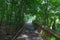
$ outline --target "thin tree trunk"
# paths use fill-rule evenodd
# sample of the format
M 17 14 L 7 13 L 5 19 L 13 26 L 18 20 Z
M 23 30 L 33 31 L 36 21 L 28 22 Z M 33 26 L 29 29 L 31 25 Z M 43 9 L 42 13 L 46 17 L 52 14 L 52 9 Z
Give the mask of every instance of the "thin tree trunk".
M 46 4 L 45 15 L 44 21 L 45 21 L 44 25 L 47 26 L 48 18 L 48 0 L 45 0 Z

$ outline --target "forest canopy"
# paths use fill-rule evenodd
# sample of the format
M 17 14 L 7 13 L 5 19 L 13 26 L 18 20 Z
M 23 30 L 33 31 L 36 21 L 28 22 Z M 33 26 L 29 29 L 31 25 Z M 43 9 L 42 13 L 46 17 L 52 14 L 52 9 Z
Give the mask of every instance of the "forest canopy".
M 51 29 L 59 33 L 60 33 L 60 0 L 0 0 L 0 24 L 3 25 L 3 27 L 1 27 L 4 31 L 7 32 L 6 30 L 8 30 L 8 32 L 11 32 L 12 33 L 11 31 L 10 31 L 11 29 L 10 30 L 8 29 L 7 28 L 11 27 L 13 31 L 13 29 L 15 30 L 21 28 L 22 25 L 28 20 L 32 18 L 32 20 L 34 20 L 37 23 L 48 27 L 46 27 Z M 35 15 L 36 16 L 36 19 L 34 20 L 34 17 L 33 16 Z M 9 25 L 9 27 L 6 27 L 6 25 Z M 13 27 L 10 26 L 13 26 Z M 4 29 L 4 28 L 6 28 Z M 5 30 L 6 29 L 6 30 Z

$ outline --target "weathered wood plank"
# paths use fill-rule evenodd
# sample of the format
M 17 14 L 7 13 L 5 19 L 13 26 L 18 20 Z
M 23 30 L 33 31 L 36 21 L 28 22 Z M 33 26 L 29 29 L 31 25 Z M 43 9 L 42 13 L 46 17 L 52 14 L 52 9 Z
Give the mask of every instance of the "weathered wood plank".
M 33 23 L 35 27 L 37 27 L 38 32 L 39 30 L 38 31 L 39 27 L 41 31 L 41 29 L 47 32 L 48 33 L 49 33 L 54 36 L 60 39 L 60 33 L 58 33 L 53 30 L 49 29 L 46 27 L 36 23 Z

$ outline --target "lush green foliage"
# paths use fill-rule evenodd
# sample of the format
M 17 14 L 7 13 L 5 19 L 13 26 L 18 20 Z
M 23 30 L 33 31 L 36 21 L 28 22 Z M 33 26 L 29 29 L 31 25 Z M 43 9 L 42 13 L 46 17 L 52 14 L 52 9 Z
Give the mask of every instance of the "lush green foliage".
M 52 27 L 53 30 L 55 30 L 56 32 L 60 32 L 60 0 L 0 0 L 0 22 L 2 25 L 13 25 L 16 26 L 17 29 L 17 26 L 21 26 L 22 24 L 25 23 L 25 21 L 27 21 L 28 19 L 31 18 L 33 15 L 36 15 L 36 21 L 37 23 L 47 26 L 48 28 Z M 18 25 L 16 26 L 16 25 Z M 29 16 L 28 16 L 29 15 Z M 52 39 L 51 39 L 52 40 Z

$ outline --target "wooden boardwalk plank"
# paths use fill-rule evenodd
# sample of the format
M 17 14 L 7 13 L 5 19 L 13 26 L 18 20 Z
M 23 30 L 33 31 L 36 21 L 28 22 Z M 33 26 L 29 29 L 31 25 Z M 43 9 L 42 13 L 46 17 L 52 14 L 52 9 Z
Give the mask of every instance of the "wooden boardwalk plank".
M 26 31 L 22 33 L 22 34 L 18 36 L 16 40 L 44 40 L 42 38 L 37 31 L 32 31 L 26 30 Z

